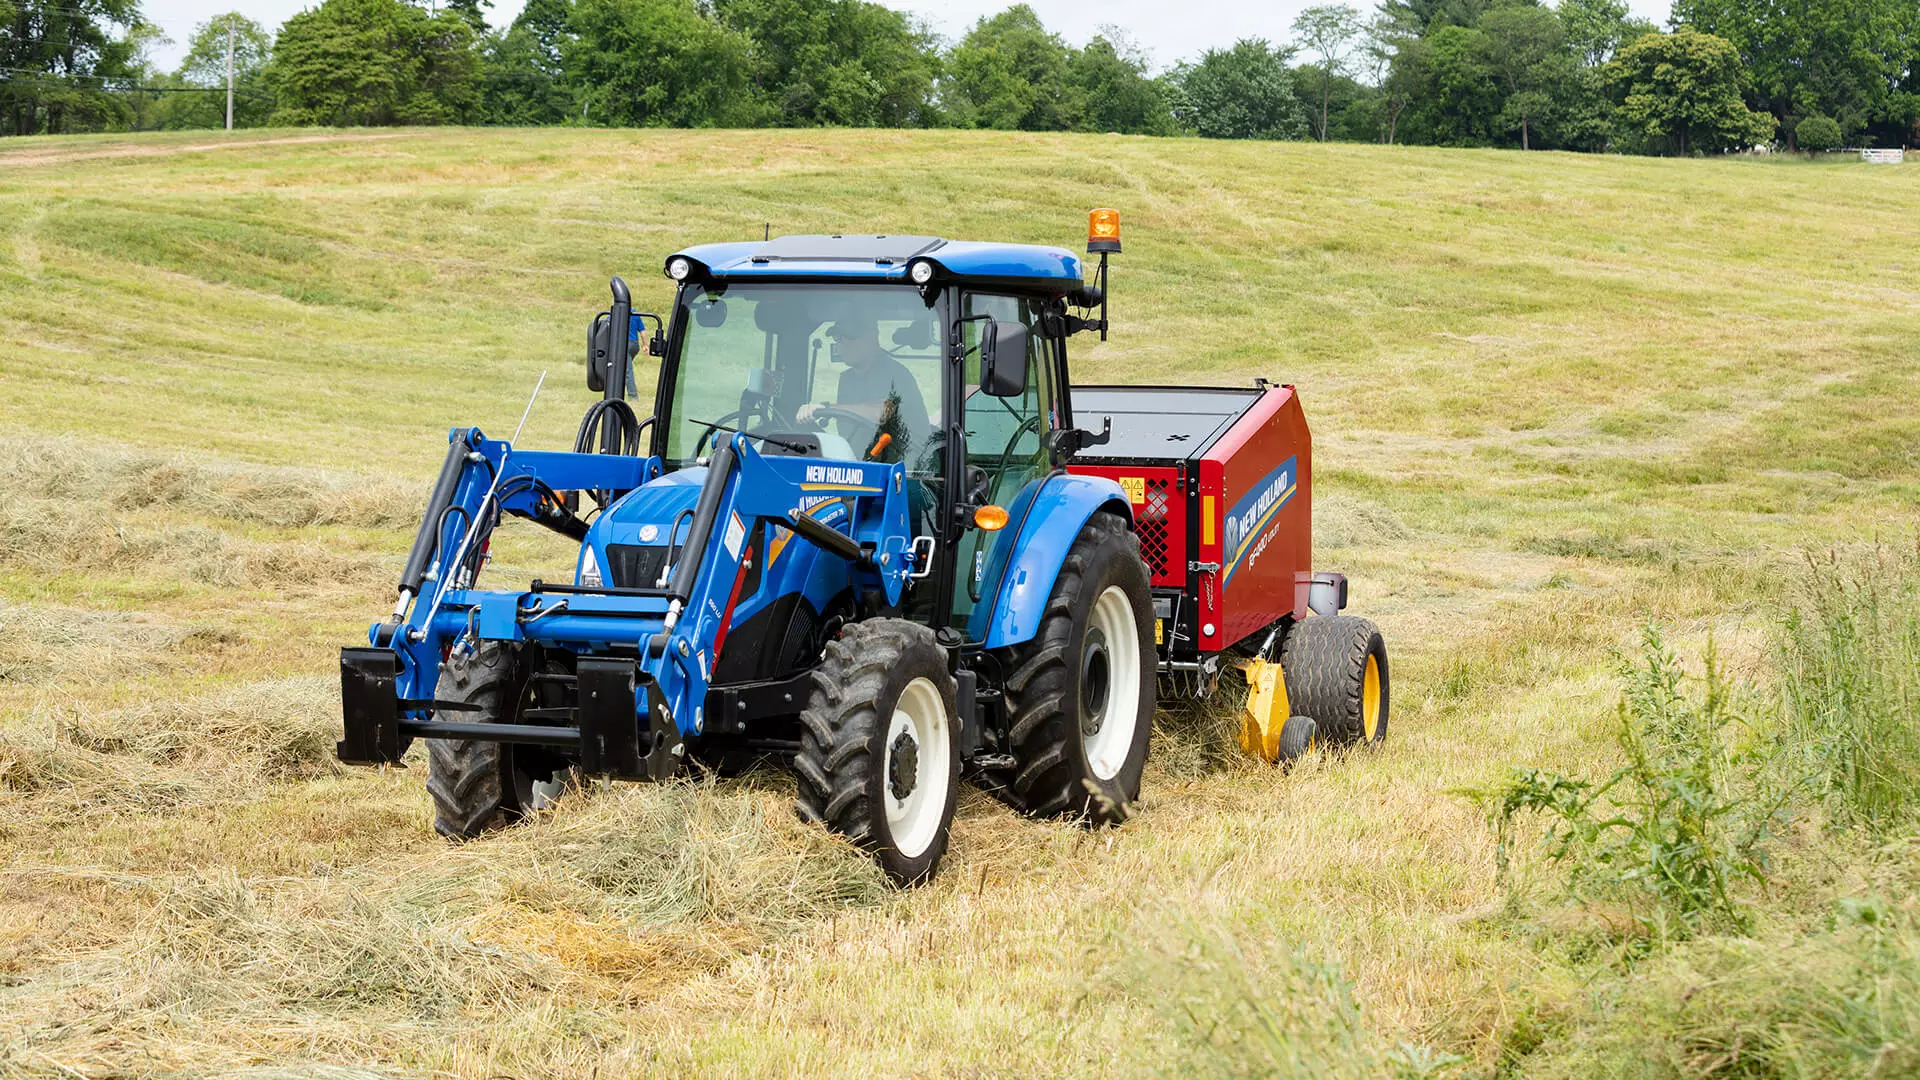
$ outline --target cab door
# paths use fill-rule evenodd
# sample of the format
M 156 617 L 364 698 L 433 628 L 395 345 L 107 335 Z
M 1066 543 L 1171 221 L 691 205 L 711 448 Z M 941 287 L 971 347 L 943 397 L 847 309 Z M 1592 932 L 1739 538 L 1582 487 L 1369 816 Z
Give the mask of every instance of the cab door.
M 995 546 L 1011 546 L 1025 502 L 1020 495 L 1036 488 L 1052 467 L 1047 455 L 1048 435 L 1059 425 L 1061 410 L 1054 379 L 1061 343 L 1044 330 L 1053 320 L 1042 319 L 1044 302 L 1036 298 L 984 292 L 967 292 L 962 295 L 960 319 L 962 349 L 960 415 L 964 428 L 964 467 L 955 500 L 991 504 L 1010 510 L 1012 518 L 1006 528 L 991 532 L 968 525 L 955 546 L 950 625 L 967 629 L 978 609 L 983 614 L 997 588 L 997 573 L 1006 558 L 994 559 Z M 981 392 L 979 347 L 985 318 L 1028 327 L 1027 384 L 1022 395 L 1002 398 Z M 977 640 L 980 634 L 970 629 L 968 636 Z

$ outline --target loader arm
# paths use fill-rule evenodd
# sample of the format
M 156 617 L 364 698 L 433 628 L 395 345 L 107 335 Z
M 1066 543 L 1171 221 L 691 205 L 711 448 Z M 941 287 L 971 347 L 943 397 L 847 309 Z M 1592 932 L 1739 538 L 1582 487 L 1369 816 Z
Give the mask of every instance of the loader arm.
M 342 686 L 347 738 L 338 747 L 342 761 L 365 764 L 397 762 L 413 737 L 478 738 L 578 748 L 583 770 L 626 778 L 662 777 L 677 768 L 682 740 L 704 731 L 707 696 L 748 553 L 747 540 L 760 520 L 785 529 L 851 564 L 854 587 L 883 592 L 889 605 L 898 603 L 913 565 L 904 465 L 763 456 L 739 433 L 716 449 L 701 487 L 684 547 L 663 588 L 533 584 L 524 591 L 475 590 L 476 556 L 501 511 L 548 521 L 558 509 L 558 492 L 587 489 L 628 491 L 659 475 L 659 460 L 595 454 L 522 452 L 471 430 L 453 433 L 460 464 L 451 484 L 444 473 L 420 533 L 432 547 L 422 559 L 419 540 L 408 567 L 421 563 L 417 594 L 409 597 L 403 577 L 401 613 L 370 628 L 369 648 L 342 651 Z M 434 698 L 442 658 L 483 641 L 534 643 L 578 656 L 574 724 L 470 724 L 434 717 L 452 711 Z

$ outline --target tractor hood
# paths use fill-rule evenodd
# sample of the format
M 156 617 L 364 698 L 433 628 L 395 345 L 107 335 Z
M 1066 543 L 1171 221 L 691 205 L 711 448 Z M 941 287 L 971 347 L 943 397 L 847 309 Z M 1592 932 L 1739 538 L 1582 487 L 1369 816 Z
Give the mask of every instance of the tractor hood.
M 684 544 L 695 504 L 708 471 L 705 467 L 691 467 L 666 474 L 629 492 L 597 517 L 589 529 L 576 572 L 576 584 L 592 584 L 596 575 L 603 585 L 621 587 L 654 587 L 666 565 L 669 545 L 677 528 L 680 542 Z

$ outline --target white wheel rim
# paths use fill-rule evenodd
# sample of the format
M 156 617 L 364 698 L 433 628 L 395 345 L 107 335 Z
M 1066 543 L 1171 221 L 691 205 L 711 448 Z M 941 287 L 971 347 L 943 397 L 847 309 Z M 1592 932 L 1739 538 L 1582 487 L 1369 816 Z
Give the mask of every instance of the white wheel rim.
M 930 679 L 916 678 L 904 688 L 895 707 L 881 751 L 882 767 L 880 796 L 884 803 L 887 827 L 895 849 L 903 856 L 914 858 L 926 851 L 939 831 L 951 782 L 951 736 L 942 698 Z M 913 740 L 916 765 L 912 786 L 904 798 L 895 797 L 895 747 L 903 735 Z
M 1080 665 L 1082 743 L 1088 767 L 1097 780 L 1110 780 L 1117 776 L 1130 754 L 1137 729 L 1141 688 L 1140 669 L 1140 639 L 1133 605 L 1123 588 L 1110 585 L 1095 601 Z M 1098 700 L 1087 701 L 1090 690 Z
M 544 781 L 533 780 L 530 787 L 531 793 L 530 805 L 526 809 L 532 811 L 544 811 L 556 805 L 566 789 L 565 779 Z

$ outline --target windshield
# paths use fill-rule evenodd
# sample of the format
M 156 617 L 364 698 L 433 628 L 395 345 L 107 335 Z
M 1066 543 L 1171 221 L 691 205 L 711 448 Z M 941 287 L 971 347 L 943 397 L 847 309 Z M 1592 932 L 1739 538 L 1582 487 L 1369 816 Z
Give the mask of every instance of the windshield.
M 682 290 L 681 331 L 665 457 L 681 466 L 712 452 L 714 423 L 788 443 L 759 445 L 769 453 L 807 452 L 833 458 L 904 462 L 918 475 L 938 474 L 940 464 L 932 436 L 939 424 L 943 332 L 933 307 L 916 289 L 895 285 L 736 285 Z

